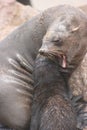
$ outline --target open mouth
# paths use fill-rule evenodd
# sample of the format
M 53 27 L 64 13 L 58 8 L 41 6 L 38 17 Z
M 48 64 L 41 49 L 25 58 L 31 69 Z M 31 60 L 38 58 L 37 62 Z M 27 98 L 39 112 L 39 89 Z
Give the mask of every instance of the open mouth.
M 68 67 L 67 66 L 66 60 L 66 56 L 64 55 L 60 55 L 61 62 L 61 66 L 64 68 Z
M 57 63 L 63 68 L 66 68 L 67 66 L 67 60 L 65 55 L 64 54 L 64 53 L 56 51 L 49 51 L 47 52 L 43 51 L 39 51 L 39 54 L 44 56 Z

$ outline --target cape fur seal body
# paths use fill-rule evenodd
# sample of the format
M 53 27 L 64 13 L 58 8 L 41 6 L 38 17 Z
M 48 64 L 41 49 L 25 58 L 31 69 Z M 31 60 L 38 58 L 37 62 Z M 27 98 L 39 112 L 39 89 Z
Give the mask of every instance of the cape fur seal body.
M 77 66 L 82 59 L 86 50 L 85 45 L 86 47 L 87 35 L 87 30 L 85 29 L 87 25 L 87 18 L 85 14 L 77 9 L 73 7 L 65 5 L 61 6 L 55 7 L 48 9 L 35 17 L 31 20 L 26 23 L 22 26 L 17 29 L 7 37 L 7 38 L 0 42 L 0 94 L 0 103 L 1 101 L 0 108 L 0 121 L 1 123 L 10 127 L 18 130 L 21 129 L 26 129 L 29 125 L 29 123 L 31 115 L 31 111 L 33 87 L 32 73 L 34 61 L 36 57 L 38 51 L 42 43 L 42 40 L 44 36 L 53 23 L 54 23 L 54 25 L 56 20 L 61 21 L 64 19 L 66 20 L 68 18 L 70 22 L 68 26 L 69 26 L 69 31 L 71 26 L 71 29 L 72 33 L 69 34 L 72 36 L 66 35 L 64 42 L 62 50 L 63 49 L 65 48 L 64 55 L 66 55 L 67 61 L 67 68 L 71 62 L 72 64 L 75 57 L 75 62 L 76 60 L 75 55 L 76 57 L 79 55 L 81 56 L 76 63 L 74 68 Z M 68 29 L 67 27 L 66 29 L 66 22 L 64 24 L 65 28 L 65 30 Z M 61 26 L 60 31 L 60 33 L 62 28 Z M 73 42 L 72 38 L 74 38 Z M 59 45 L 59 49 L 61 48 Z M 77 28 L 78 28 L 79 26 L 79 30 Z M 75 31 L 72 30 L 76 30 L 75 29 L 77 30 Z M 68 47 L 65 46 L 67 45 Z M 72 54 L 71 52 L 72 49 Z

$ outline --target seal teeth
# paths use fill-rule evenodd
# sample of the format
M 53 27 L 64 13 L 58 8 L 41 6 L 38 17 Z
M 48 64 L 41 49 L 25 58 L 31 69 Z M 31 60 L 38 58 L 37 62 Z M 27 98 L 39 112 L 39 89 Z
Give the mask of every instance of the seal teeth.
M 66 60 L 66 56 L 63 54 L 59 54 L 57 55 L 60 60 L 61 64 L 62 67 L 65 68 L 66 68 L 67 64 Z
M 64 55 L 61 57 L 63 58 L 62 65 L 63 68 L 66 68 L 66 56 Z

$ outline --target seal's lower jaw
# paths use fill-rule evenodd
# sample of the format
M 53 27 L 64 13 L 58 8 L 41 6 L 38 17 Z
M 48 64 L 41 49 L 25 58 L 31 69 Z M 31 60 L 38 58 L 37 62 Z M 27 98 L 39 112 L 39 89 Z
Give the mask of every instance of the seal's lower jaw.
M 53 53 L 53 51 L 49 51 L 41 50 L 40 48 L 39 53 L 39 54 L 48 58 L 56 63 L 58 63 L 62 68 L 66 68 L 67 66 L 67 59 L 65 55 L 61 52 L 62 53 L 58 52 L 60 53 L 56 52 L 55 54 L 55 50 Z

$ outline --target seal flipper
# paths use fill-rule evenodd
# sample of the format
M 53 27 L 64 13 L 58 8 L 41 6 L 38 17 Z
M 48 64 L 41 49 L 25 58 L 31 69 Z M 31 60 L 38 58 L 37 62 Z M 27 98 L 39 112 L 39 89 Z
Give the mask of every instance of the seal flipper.
M 76 111 L 77 115 L 77 126 L 78 130 L 84 130 L 82 129 L 87 128 L 87 111 L 85 110 L 87 106 L 87 103 L 84 99 L 82 95 L 78 95 L 80 96 L 72 96 L 71 101 L 72 99 L 72 103 Z

